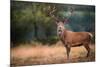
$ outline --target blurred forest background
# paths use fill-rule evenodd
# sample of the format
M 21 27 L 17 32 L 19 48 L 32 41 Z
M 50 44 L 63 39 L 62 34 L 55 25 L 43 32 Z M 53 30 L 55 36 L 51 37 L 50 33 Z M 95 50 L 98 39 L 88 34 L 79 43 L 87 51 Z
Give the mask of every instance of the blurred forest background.
M 19 43 L 27 43 L 40 42 L 44 44 L 45 46 L 45 43 L 49 43 L 49 44 L 57 42 L 58 40 L 56 29 L 56 24 L 54 20 L 49 16 L 47 15 L 48 11 L 49 8 L 47 7 L 54 7 L 54 5 L 56 9 L 57 9 L 55 13 L 54 14 L 60 18 L 58 19 L 67 19 L 65 18 L 69 19 L 68 23 L 65 24 L 65 26 L 66 28 L 71 30 L 74 31 L 86 31 L 90 32 L 95 33 L 95 8 L 94 6 L 84 5 L 77 5 L 65 4 L 49 3 L 30 2 L 13 1 L 11 1 L 11 45 L 12 47 L 17 46 L 18 46 Z M 72 15 L 70 14 L 71 8 L 73 9 L 72 14 Z

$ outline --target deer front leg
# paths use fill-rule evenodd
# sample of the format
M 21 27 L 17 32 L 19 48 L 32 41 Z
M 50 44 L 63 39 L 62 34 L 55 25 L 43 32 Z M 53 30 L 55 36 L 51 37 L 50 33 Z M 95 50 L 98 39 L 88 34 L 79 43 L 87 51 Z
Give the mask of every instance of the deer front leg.
M 71 48 L 69 45 L 66 45 L 66 46 L 67 58 L 69 61 L 69 56 Z

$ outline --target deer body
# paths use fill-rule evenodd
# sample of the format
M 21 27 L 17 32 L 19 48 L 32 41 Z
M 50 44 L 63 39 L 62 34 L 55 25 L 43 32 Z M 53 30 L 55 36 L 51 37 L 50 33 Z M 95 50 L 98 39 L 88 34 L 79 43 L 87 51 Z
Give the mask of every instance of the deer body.
M 62 40 L 60 41 L 63 41 L 64 44 L 72 44 L 70 46 L 72 47 L 80 45 L 78 46 L 82 45 L 81 44 L 89 42 L 91 38 L 90 34 L 89 36 L 90 33 L 86 32 L 75 32 L 64 30 L 63 35 L 62 33 L 61 37 L 58 37 Z
M 67 53 L 67 57 L 69 58 L 69 54 L 72 46 L 73 47 L 84 46 L 86 49 L 88 53 L 87 54 L 87 58 L 89 56 L 90 50 L 89 44 L 91 43 L 92 35 L 91 33 L 87 32 L 75 32 L 65 29 L 64 24 L 63 22 L 59 22 L 58 24 L 57 22 L 57 33 L 60 39 L 64 45 L 66 49 Z
M 58 35 L 60 40 L 61 40 L 64 45 L 64 47 L 66 48 L 67 56 L 68 60 L 69 58 L 69 54 L 71 50 L 71 46 L 72 47 L 84 46 L 86 48 L 87 52 L 87 57 L 88 57 L 90 53 L 90 49 L 89 45 L 91 42 L 91 40 L 93 36 L 91 33 L 87 32 L 74 32 L 69 30 L 65 28 L 64 23 L 67 23 L 68 21 L 68 19 L 66 19 L 63 21 L 60 20 L 53 14 L 56 10 L 55 6 L 54 8 L 51 9 L 50 7 L 50 9 L 53 11 L 48 11 L 49 15 L 50 16 L 56 21 L 57 27 L 57 35 Z M 71 16 L 73 12 L 74 11 L 71 11 Z M 50 12 L 50 13 L 49 14 L 49 12 Z

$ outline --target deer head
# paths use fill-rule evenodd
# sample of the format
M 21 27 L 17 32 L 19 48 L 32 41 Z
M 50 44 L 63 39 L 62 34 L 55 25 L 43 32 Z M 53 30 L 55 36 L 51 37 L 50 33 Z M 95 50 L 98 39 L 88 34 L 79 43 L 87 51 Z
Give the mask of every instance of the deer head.
M 54 19 L 56 24 L 57 24 L 57 31 L 58 35 L 61 35 L 64 31 L 65 27 L 65 23 L 68 23 L 69 21 L 69 19 L 67 18 L 62 20 L 61 21 L 59 17 L 54 15 L 54 14 L 56 11 L 57 10 L 55 6 L 54 6 L 52 9 L 50 5 L 48 8 L 48 15 L 53 18 L 51 19 Z M 73 10 L 71 7 L 69 10 L 72 16 Z

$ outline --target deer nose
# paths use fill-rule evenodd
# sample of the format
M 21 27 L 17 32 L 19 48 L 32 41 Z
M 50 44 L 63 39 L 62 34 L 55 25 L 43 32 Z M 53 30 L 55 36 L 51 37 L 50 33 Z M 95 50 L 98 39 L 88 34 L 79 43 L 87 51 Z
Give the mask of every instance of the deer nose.
M 62 32 L 61 28 L 60 30 L 59 28 L 58 32 Z

